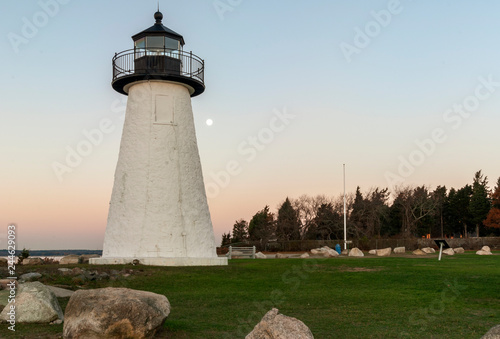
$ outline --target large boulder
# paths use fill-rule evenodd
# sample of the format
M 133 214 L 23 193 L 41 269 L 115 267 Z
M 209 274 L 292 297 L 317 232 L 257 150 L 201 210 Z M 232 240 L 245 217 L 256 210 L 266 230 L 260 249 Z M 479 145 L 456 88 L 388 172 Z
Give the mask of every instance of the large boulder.
M 425 247 L 427 248 L 422 248 L 422 251 L 428 254 L 430 254 L 435 253 L 435 249 L 434 249 L 430 247 Z
M 63 332 L 63 337 L 68 339 L 77 338 L 95 339 L 100 338 L 144 338 L 153 337 L 157 331 L 163 324 L 170 312 L 170 303 L 166 297 L 155 293 L 124 288 L 104 288 L 92 290 L 78 290 L 71 297 L 66 308 Z
M 78 264 L 82 261 L 81 260 L 79 255 L 67 255 L 69 256 L 64 256 L 64 257 L 60 259 L 59 264 L 62 265 L 71 265 Z
M 46 286 L 39 282 L 28 282 L 30 283 L 20 284 L 15 300 L 16 322 L 21 323 L 50 323 L 58 320 L 61 321 L 64 319 L 62 310 L 54 293 Z M 0 321 L 5 322 L 9 319 L 9 315 L 7 313 L 11 310 L 6 306 L 0 315 Z
M 326 257 L 338 257 L 339 255 L 339 253 L 335 250 L 327 246 L 325 246 L 321 248 L 323 251 L 323 256 Z
M 458 247 L 453 249 L 456 254 L 464 254 L 465 252 L 464 248 L 462 247 Z
M 397 247 L 395 248 L 394 248 L 393 252 L 397 254 L 404 254 L 406 251 L 405 247 Z
M 314 338 L 309 328 L 301 321 L 295 318 L 286 316 L 279 313 L 278 309 L 274 308 L 268 312 L 254 328 L 244 339 L 312 339 Z
M 327 246 L 323 246 L 323 247 L 311 250 L 311 254 L 316 255 L 321 255 L 325 257 L 335 257 L 339 256 L 338 252 L 331 248 Z
M 61 298 L 67 298 L 71 297 L 74 293 L 74 291 L 57 287 L 53 286 L 47 286 L 55 295 L 56 297 Z
M 500 339 L 500 324 L 499 324 L 490 329 L 485 335 L 480 338 L 481 339 Z
M 419 249 L 416 250 L 412 252 L 414 255 L 418 255 L 420 256 L 425 255 L 427 254 L 423 251 Z
M 35 257 L 31 258 L 30 256 L 30 258 L 26 258 L 22 261 L 22 265 L 41 265 L 43 264 L 43 260 L 41 258 Z
M 377 250 L 373 249 L 369 251 L 368 254 L 372 255 L 376 255 L 377 254 Z
M 10 297 L 10 291 L 8 290 L 0 290 L 0 309 L 3 309 L 7 304 L 8 306 L 9 295 Z
M 491 250 L 489 246 L 483 246 L 481 250 L 477 251 L 476 254 L 481 255 L 492 255 L 492 254 Z
M 102 256 L 95 254 L 90 254 L 88 255 L 82 255 L 80 256 L 80 260 L 82 264 L 89 264 L 90 259 L 93 258 L 99 258 Z
M 363 257 L 364 255 L 362 251 L 357 248 L 352 248 L 349 252 L 348 256 L 359 257 Z
M 377 250 L 377 256 L 390 256 L 392 251 L 391 247 L 387 247 L 389 248 L 381 249 Z
M 299 257 L 305 259 L 310 257 L 308 253 L 304 253 Z
M 455 250 L 454 252 L 453 248 L 449 248 L 445 249 L 441 252 L 448 255 L 453 255 L 455 254 Z
M 267 256 L 261 252 L 257 252 L 255 255 L 256 258 L 259 259 L 267 259 Z
M 27 273 L 20 276 L 19 279 L 20 282 L 27 282 L 31 281 L 36 280 L 42 277 L 42 274 L 35 272 L 30 272 L 32 273 Z

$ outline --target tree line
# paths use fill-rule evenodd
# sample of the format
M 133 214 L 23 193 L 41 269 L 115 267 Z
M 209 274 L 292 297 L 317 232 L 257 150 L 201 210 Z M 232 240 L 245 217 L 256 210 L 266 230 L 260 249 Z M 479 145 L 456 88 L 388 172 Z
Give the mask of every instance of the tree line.
M 431 236 L 436 237 L 500 236 L 500 177 L 492 191 L 488 186 L 488 178 L 479 170 L 474 176 L 472 183 L 458 189 L 439 186 L 432 190 L 427 185 L 417 186 L 402 185 L 396 188 L 392 195 L 388 188 L 373 188 L 363 194 L 358 186 L 355 192 L 346 196 L 347 237 L 351 239 L 394 237 L 406 238 Z M 272 213 L 267 205 L 253 216 L 248 223 L 244 218 L 235 221 L 232 231 L 222 236 L 222 245 L 257 241 L 263 244 L 274 241 L 321 240 L 336 240 L 344 238 L 344 199 L 343 194 L 335 198 L 323 195 L 313 196 L 303 195 L 296 199 L 286 198 L 277 208 L 276 213 Z

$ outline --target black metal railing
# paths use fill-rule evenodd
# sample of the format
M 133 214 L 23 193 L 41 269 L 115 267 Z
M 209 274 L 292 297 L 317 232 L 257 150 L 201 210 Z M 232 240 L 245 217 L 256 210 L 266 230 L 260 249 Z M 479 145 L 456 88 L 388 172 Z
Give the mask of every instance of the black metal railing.
M 113 82 L 123 77 L 134 75 L 168 76 L 170 75 L 190 78 L 198 81 L 204 84 L 204 60 L 195 55 L 191 52 L 188 53 L 183 51 L 160 49 L 156 50 L 148 49 L 131 49 L 116 54 L 112 59 L 113 65 Z

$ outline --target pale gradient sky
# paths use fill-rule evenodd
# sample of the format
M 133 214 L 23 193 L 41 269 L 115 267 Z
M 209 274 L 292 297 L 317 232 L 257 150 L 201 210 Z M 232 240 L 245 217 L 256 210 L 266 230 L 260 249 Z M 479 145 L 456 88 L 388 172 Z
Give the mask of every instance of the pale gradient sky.
M 175 1 L 161 0 L 164 24 L 185 37 L 186 48 L 206 60 L 206 93 L 192 100 L 205 184 L 213 189 L 214 176 L 236 161 L 240 170 L 217 194 L 210 194 L 209 203 L 218 245 L 222 233 L 230 231 L 236 218 L 248 219 L 267 204 L 273 209 L 286 197 L 323 194 L 336 196 L 342 192 L 342 164 L 347 163 L 347 191 L 388 186 L 387 172 L 403 176 L 406 184 L 457 187 L 470 183 L 475 172 L 481 168 L 493 184 L 500 175 L 499 139 L 500 113 L 500 3 L 492 1 L 389 1 L 191 0 Z M 43 14 L 42 4 L 53 4 L 56 0 L 0 2 L 0 160 L 0 248 L 4 248 L 8 223 L 18 224 L 18 247 L 34 249 L 101 249 L 123 123 L 122 116 L 126 98 L 111 89 L 111 59 L 116 52 L 132 48 L 131 36 L 152 25 L 157 0 L 59 1 L 59 8 L 50 5 L 51 16 Z M 81 163 L 59 181 L 51 166 L 55 161 L 65 165 L 68 147 L 74 149 L 85 137 L 82 132 L 98 128 L 102 119 L 109 119 L 114 129 L 82 159 Z M 440 128 L 443 141 L 422 157 L 415 141 L 430 138 Z M 400 159 L 413 155 L 418 164 L 411 172 L 399 173 Z M 294 116 L 283 129 L 274 118 L 276 109 Z M 358 48 L 349 63 L 340 46 Z M 446 112 L 458 104 L 475 110 L 471 113 Z M 259 137 L 268 143 L 263 148 L 250 146 L 250 138 Z M 214 5 L 233 3 L 225 13 L 218 13 Z M 25 39 L 15 49 L 11 41 L 14 34 Z M 36 31 L 26 30 L 26 22 L 37 24 Z M 367 30 L 369 35 L 363 42 L 358 32 Z M 383 25 L 376 22 L 373 13 L 378 13 Z M 271 123 L 276 128 L 271 135 L 267 129 Z M 393 10 L 390 18 L 381 14 Z M 212 118 L 212 127 L 204 123 Z

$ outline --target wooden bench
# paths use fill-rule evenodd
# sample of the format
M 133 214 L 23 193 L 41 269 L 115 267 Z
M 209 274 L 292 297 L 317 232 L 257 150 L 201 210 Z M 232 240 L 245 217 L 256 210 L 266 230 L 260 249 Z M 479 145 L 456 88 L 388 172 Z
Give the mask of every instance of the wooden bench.
M 228 259 L 232 259 L 233 256 L 238 258 L 247 257 L 254 259 L 255 259 L 256 250 L 256 246 L 250 247 L 237 247 L 229 246 Z

